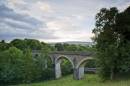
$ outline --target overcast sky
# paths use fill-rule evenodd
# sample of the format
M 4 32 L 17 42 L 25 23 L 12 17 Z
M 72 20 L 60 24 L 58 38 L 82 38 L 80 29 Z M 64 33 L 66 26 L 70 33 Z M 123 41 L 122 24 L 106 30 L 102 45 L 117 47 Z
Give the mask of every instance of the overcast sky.
M 47 42 L 53 42 L 72 41 L 86 41 L 90 42 L 93 35 L 92 32 L 93 27 L 94 29 L 95 20 L 95 18 L 94 20 L 96 14 L 101 8 L 106 7 L 104 8 L 116 7 L 121 11 L 125 9 L 129 6 L 130 6 L 130 0 L 0 0 L 0 40 L 5 39 L 3 40 L 9 41 L 16 38 L 24 39 L 25 38 L 32 38 Z

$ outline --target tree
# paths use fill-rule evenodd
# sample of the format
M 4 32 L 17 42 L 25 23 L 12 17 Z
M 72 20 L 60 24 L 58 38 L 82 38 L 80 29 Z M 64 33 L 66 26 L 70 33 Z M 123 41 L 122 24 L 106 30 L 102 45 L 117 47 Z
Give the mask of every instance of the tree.
M 78 49 L 77 45 L 72 44 L 68 46 L 67 49 L 69 51 L 78 51 Z
M 63 45 L 64 50 L 67 51 L 68 49 L 69 44 L 65 43 Z
M 40 71 L 42 71 L 41 74 L 41 75 L 40 79 L 43 80 L 47 80 L 53 78 L 54 78 L 54 74 L 52 61 L 50 57 L 49 58 L 50 51 L 51 53 L 51 48 L 47 46 L 49 45 L 44 45 L 44 47 L 42 47 L 41 54 L 38 54 L 35 58 L 35 62 L 38 67 L 40 67 Z
M 9 43 L 6 43 L 3 39 L 0 43 L 0 51 L 3 51 L 9 49 L 10 45 Z
M 1 43 L 5 43 L 5 40 L 1 40 Z
M 130 71 L 130 45 L 129 47 L 130 43 L 130 7 L 128 7 L 124 12 L 118 13 L 118 10 L 115 8 L 105 9 L 101 9 L 100 13 L 97 14 L 96 19 L 96 27 L 93 31 L 93 32 L 95 35 L 94 41 L 96 42 L 97 55 L 97 59 L 98 67 L 100 68 L 99 73 L 104 77 L 110 77 L 110 79 L 113 79 L 115 75 L 116 74 L 120 75 L 122 73 L 124 74 Z
M 71 62 L 68 60 L 63 58 L 62 60 L 61 58 L 61 65 L 62 75 L 67 75 L 72 73 L 73 72 L 73 68 Z
M 118 66 L 120 70 L 121 73 L 129 72 L 130 71 L 129 67 L 130 69 L 130 45 L 129 47 L 130 43 L 130 7 L 127 8 L 127 9 L 117 15 L 116 19 L 116 23 L 114 29 L 117 34 L 118 32 L 118 50 L 119 56 L 118 58 L 122 61 L 118 62 L 118 64 L 120 66 Z
M 26 47 L 27 49 L 27 46 L 24 40 L 19 39 L 15 39 L 11 41 L 10 44 L 15 47 L 19 49 L 24 50 Z
M 40 78 L 41 76 L 42 71 L 41 70 L 39 66 L 38 67 L 34 60 L 32 56 L 31 50 L 30 49 L 26 49 L 24 52 L 23 63 L 22 68 L 23 74 L 22 72 L 23 82 L 24 82 L 28 83 L 36 80 Z
M 7 50 L 2 52 L 0 52 L 0 84 L 3 83 L 7 84 L 10 83 L 27 82 L 25 83 L 31 82 L 35 80 L 40 79 L 42 75 L 41 75 L 43 71 L 41 71 L 41 67 L 38 66 L 35 62 L 32 56 L 32 54 L 30 50 L 31 49 L 26 49 L 24 52 L 24 53 L 19 49 L 18 49 L 15 47 L 11 47 Z
M 38 40 L 32 39 L 24 39 L 25 42 L 28 48 L 30 48 L 32 50 L 41 50 L 42 45 L 41 44 Z
M 113 79 L 115 74 L 117 65 L 116 62 L 118 60 L 117 55 L 117 40 L 118 36 L 117 33 L 114 32 L 115 18 L 118 13 L 118 12 L 117 8 L 109 8 L 111 9 L 102 8 L 98 14 L 96 16 L 96 26 L 94 30 L 93 31 L 93 32 L 95 35 L 94 41 L 96 42 L 97 56 L 97 60 L 98 66 L 100 70 L 99 69 L 99 73 L 103 78 L 107 78 L 110 77 L 110 79 Z
M 52 60 L 49 55 L 51 52 L 51 48 L 47 47 L 49 46 L 44 46 L 44 48 L 42 48 L 42 52 L 41 56 L 39 60 L 42 60 L 38 62 L 42 63 L 41 64 L 41 67 L 43 72 L 42 75 L 42 79 L 44 79 L 45 80 L 54 78 L 54 72 L 53 67 Z
M 33 39 L 23 39 L 25 40 L 19 39 L 15 39 L 11 41 L 10 44 L 15 47 L 24 51 L 24 50 L 28 49 L 35 50 L 41 50 L 42 46 L 43 43 L 41 43 L 37 40 Z
M 22 62 L 21 58 L 23 58 L 23 54 L 22 51 L 21 51 L 18 49 L 14 47 L 12 47 L 7 50 L 0 53 L 0 82 L 3 83 L 16 82 L 20 80 L 21 80 L 22 76 L 21 68 L 22 66 Z
M 59 51 L 63 51 L 64 49 L 63 45 L 60 43 L 56 43 L 55 46 L 56 50 Z
M 116 20 L 115 31 L 118 32 L 119 36 L 120 34 L 120 38 L 122 38 L 126 43 L 126 41 L 130 41 L 130 7 L 129 7 L 123 12 L 118 14 L 116 18 Z

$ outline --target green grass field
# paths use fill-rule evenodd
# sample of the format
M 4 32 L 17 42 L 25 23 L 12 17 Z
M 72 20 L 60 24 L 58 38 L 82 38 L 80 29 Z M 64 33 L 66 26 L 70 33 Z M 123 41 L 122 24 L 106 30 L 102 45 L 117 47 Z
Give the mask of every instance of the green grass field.
M 73 80 L 72 75 L 64 77 L 62 77 L 62 78 L 58 80 L 54 80 L 42 82 L 36 83 L 28 84 L 14 85 L 17 86 L 130 86 L 130 79 L 128 80 L 123 80 L 109 81 L 104 82 L 104 83 L 100 81 L 97 75 L 91 74 L 86 74 L 84 79 L 82 80 Z

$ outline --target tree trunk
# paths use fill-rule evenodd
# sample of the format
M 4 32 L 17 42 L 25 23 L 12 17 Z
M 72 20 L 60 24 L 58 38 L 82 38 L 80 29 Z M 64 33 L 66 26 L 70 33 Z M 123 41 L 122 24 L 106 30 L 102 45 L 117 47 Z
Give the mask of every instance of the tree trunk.
M 113 80 L 114 76 L 114 68 L 111 68 L 110 75 L 110 79 Z

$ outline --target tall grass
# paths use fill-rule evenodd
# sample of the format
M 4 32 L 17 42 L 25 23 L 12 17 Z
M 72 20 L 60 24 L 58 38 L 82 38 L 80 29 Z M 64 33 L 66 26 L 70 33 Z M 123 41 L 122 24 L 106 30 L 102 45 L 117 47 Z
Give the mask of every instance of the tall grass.
M 111 81 L 101 82 L 101 81 L 98 77 L 97 75 L 93 74 L 86 74 L 84 79 L 80 80 L 74 80 L 72 75 L 71 75 L 64 77 L 60 78 L 62 79 L 47 81 L 38 83 L 27 84 L 15 85 L 18 86 L 130 86 L 130 79 L 119 80 Z

